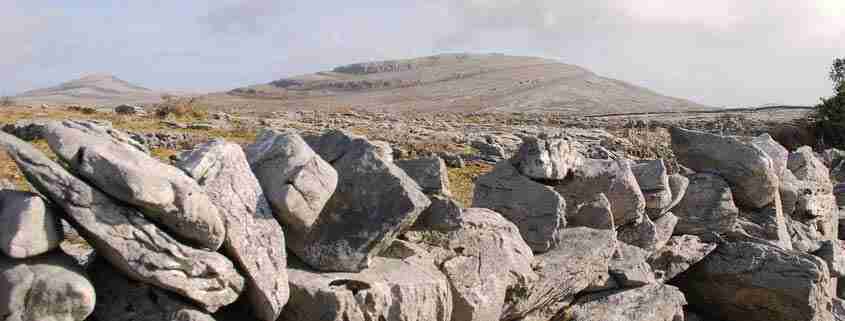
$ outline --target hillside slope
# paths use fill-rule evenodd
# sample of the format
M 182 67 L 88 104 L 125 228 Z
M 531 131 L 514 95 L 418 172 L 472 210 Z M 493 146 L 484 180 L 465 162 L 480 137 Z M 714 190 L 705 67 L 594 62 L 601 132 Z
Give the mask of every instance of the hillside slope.
M 128 82 L 107 74 L 93 74 L 52 87 L 27 91 L 14 97 L 18 103 L 33 105 L 37 104 L 60 105 L 92 105 L 112 107 L 114 105 L 128 103 L 138 104 L 143 103 L 154 103 L 160 101 L 161 92 L 151 90 Z
M 710 108 L 687 100 L 665 96 L 650 90 L 617 80 L 603 77 L 583 68 L 544 58 L 508 56 L 496 54 L 448 54 L 404 60 L 363 63 L 337 67 L 332 70 L 277 80 L 267 84 L 237 88 L 226 93 L 218 93 L 205 96 L 210 104 L 261 110 L 296 109 L 327 109 L 350 108 L 372 110 L 454 111 L 459 112 L 493 111 L 508 112 L 557 112 L 579 114 L 700 110 Z

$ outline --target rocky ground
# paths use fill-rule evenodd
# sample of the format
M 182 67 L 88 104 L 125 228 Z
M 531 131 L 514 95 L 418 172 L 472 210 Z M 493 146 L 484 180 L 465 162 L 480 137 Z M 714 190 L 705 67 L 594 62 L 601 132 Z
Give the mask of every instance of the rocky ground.
M 0 293 L 0 313 L 10 320 L 480 320 L 820 320 L 839 320 L 845 317 L 845 293 L 836 280 L 844 274 L 837 194 L 841 194 L 845 153 L 834 150 L 816 152 L 800 145 L 813 143 L 801 126 L 804 110 L 791 109 L 716 113 L 576 117 L 523 114 L 395 114 L 352 111 L 334 113 L 300 112 L 254 115 L 195 112 L 165 115 L 134 108 L 111 110 L 50 110 L 5 108 L 0 144 L 7 154 L 0 161 L 0 218 Z

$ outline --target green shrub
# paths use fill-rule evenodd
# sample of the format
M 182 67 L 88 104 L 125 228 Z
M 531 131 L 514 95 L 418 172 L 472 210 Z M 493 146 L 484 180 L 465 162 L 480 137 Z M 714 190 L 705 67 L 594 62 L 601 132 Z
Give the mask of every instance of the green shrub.
M 845 147 L 845 92 L 839 92 L 834 96 L 826 99 L 822 97 L 822 102 L 815 107 L 814 118 L 817 136 L 821 141 L 821 145 L 841 148 Z

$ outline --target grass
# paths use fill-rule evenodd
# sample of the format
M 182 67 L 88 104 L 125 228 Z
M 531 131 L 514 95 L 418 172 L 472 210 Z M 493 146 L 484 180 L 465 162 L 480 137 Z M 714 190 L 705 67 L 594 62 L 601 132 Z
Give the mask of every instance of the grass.
M 492 171 L 493 166 L 485 163 L 476 163 L 475 162 L 466 164 L 466 166 L 462 168 L 448 168 L 448 174 L 452 196 L 465 207 L 471 206 L 474 192 L 475 182 L 478 177 Z

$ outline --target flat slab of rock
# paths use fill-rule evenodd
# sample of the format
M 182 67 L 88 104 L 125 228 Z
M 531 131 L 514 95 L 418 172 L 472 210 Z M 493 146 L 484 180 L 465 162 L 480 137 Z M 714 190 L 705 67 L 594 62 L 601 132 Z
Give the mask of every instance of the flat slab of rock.
M 443 274 L 432 264 L 428 265 L 413 263 L 405 260 L 377 257 L 370 268 L 357 273 L 323 273 L 314 271 L 299 263 L 291 262 L 289 269 L 291 292 L 290 300 L 283 310 L 282 320 L 313 321 L 359 321 L 382 320 L 425 321 L 448 321 L 452 319 L 452 299 L 448 282 Z
M 684 198 L 671 210 L 678 218 L 678 222 L 675 228 L 675 234 L 685 234 L 702 236 L 711 233 L 725 233 L 731 231 L 734 227 L 739 211 L 734 202 L 732 191 L 727 182 L 718 175 L 702 173 L 689 176 L 689 183 Z
M 538 261 L 538 267 L 536 271 L 539 276 L 539 280 L 533 283 L 529 289 L 520 295 L 516 294 L 509 305 L 506 305 L 502 320 L 518 320 L 531 314 L 541 319 L 549 319 L 555 315 L 572 301 L 575 295 L 587 288 L 603 275 L 608 273 L 608 267 L 611 257 L 616 249 L 616 241 L 615 232 L 611 230 L 598 230 L 579 227 L 566 229 L 561 232 L 561 241 L 559 246 L 549 252 L 535 256 Z
M 614 216 L 614 223 L 617 227 L 640 221 L 645 211 L 645 200 L 628 161 L 622 160 L 601 160 L 587 159 L 579 166 L 574 168 L 571 176 L 554 187 L 556 191 L 566 199 L 568 213 L 577 209 L 577 205 L 593 198 L 597 193 L 604 193 L 610 203 L 612 212 Z
M 654 271 L 659 271 L 661 277 L 659 281 L 669 281 L 687 270 L 692 266 L 702 260 L 716 248 L 717 244 L 703 242 L 698 236 L 688 235 L 683 235 L 670 238 L 666 245 L 653 254 L 648 258 L 648 262 Z
M 829 308 L 832 297 L 830 291 L 830 279 L 826 263 L 814 256 L 763 244 L 747 242 L 724 243 L 703 260 L 674 282 L 683 290 L 692 308 L 703 311 L 721 319 L 730 320 L 769 321 L 830 320 Z
M 4 133 L 0 133 L 0 148 L 4 148 L 36 189 L 64 210 L 65 216 L 100 255 L 118 269 L 132 278 L 182 295 L 196 302 L 206 310 L 211 312 L 236 300 L 244 288 L 244 278 L 239 275 L 231 261 L 220 254 L 183 245 L 147 219 L 137 210 L 119 203 L 71 174 L 30 145 Z
M 514 293 L 525 291 L 531 283 L 538 279 L 532 268 L 531 264 L 534 258 L 531 250 L 522 239 L 516 226 L 497 213 L 487 209 L 471 208 L 463 210 L 460 214 L 441 224 L 431 224 L 427 226 L 432 228 L 410 231 L 405 234 L 406 238 L 436 253 L 435 263 L 449 280 L 454 304 L 453 319 L 471 321 L 498 320 L 502 315 L 502 310 L 506 299 Z
M 329 160 L 338 173 L 337 188 L 329 200 L 309 233 L 304 255 L 298 256 L 311 266 L 324 271 L 359 271 L 368 267 L 372 258 L 387 248 L 399 234 L 411 227 L 417 218 L 431 203 L 415 181 L 394 163 L 382 145 L 371 142 L 363 138 L 337 131 L 324 134 L 317 143 L 315 151 L 324 159 Z
M 215 140 L 198 146 L 193 150 L 180 155 L 177 165 L 197 181 L 219 210 L 227 231 L 223 246 L 224 251 L 238 266 L 247 280 L 246 294 L 255 316 L 261 320 L 276 321 L 289 296 L 287 273 L 287 258 L 283 231 L 274 215 L 259 183 L 251 171 L 244 152 L 239 145 L 219 140 Z
M 94 310 L 96 298 L 94 288 L 83 271 L 78 267 L 73 259 L 58 251 L 33 258 L 18 260 L 0 257 L 0 314 L 7 320 L 57 320 L 81 321 L 86 319 Z
M 42 254 L 57 248 L 64 238 L 58 218 L 40 196 L 33 193 L 11 190 L 0 190 L 0 252 L 12 258 L 27 258 Z
M 617 284 L 624 288 L 635 287 L 656 283 L 655 277 L 651 267 L 646 261 L 648 253 L 641 248 L 623 243 L 618 243 L 616 251 L 610 260 L 609 269 L 609 273 L 615 280 Z
M 97 303 L 92 318 L 96 320 L 121 321 L 215 321 L 214 317 L 187 301 L 173 294 L 149 285 L 129 279 L 120 272 L 116 270 L 103 260 L 97 259 L 89 266 L 88 270 L 97 293 Z
M 65 121 L 48 123 L 45 130 L 45 137 L 53 151 L 79 175 L 112 197 L 140 208 L 147 217 L 165 226 L 178 237 L 200 247 L 216 250 L 222 245 L 226 230 L 217 209 L 195 181 L 176 168 L 161 162 L 121 141 L 112 138 L 102 132 L 116 132 L 87 123 Z
M 566 203 L 563 197 L 551 187 L 538 183 L 520 174 L 518 170 L 508 161 L 503 161 L 496 165 L 492 172 L 477 178 L 473 199 L 473 207 L 482 208 L 488 208 L 500 213 L 518 227 L 523 238 L 530 247 L 536 252 L 547 252 L 558 243 L 558 230 L 566 225 L 565 218 Z
M 521 145 L 518 151 L 511 160 L 511 163 L 524 175 L 532 179 L 539 180 L 562 180 L 567 177 L 571 169 L 577 166 L 581 159 L 581 155 L 577 152 L 573 140 L 567 137 L 561 136 L 550 137 L 546 136 L 539 137 L 524 137 Z
M 774 202 L 763 208 L 754 210 L 741 209 L 737 218 L 736 230 L 729 233 L 730 239 L 765 243 L 787 249 L 793 249 L 792 237 L 787 223 L 787 219 L 783 213 L 779 194 L 776 194 Z
M 447 168 L 444 160 L 438 157 L 428 157 L 416 159 L 395 161 L 396 165 L 403 169 L 414 181 L 418 183 L 424 193 L 429 194 L 438 194 L 448 196 L 452 195 L 449 189 L 449 182 Z
M 662 160 L 650 160 L 632 165 L 632 170 L 636 178 L 645 199 L 646 205 L 646 211 L 652 219 L 656 219 L 665 212 L 672 205 L 673 197 L 669 182 L 668 170 Z
M 778 177 L 773 165 L 772 159 L 760 148 L 749 142 L 747 143 L 733 137 L 715 135 L 702 132 L 687 130 L 675 127 L 670 130 L 673 151 L 681 164 L 698 172 L 705 172 L 718 174 L 729 183 L 734 194 L 734 198 L 738 205 L 755 209 L 763 207 L 774 201 L 774 195 L 778 193 Z
M 667 285 L 647 285 L 642 287 L 591 294 L 578 299 L 566 313 L 568 317 L 566 320 L 579 321 L 669 321 L 683 320 L 686 301 L 683 294 L 675 287 Z

